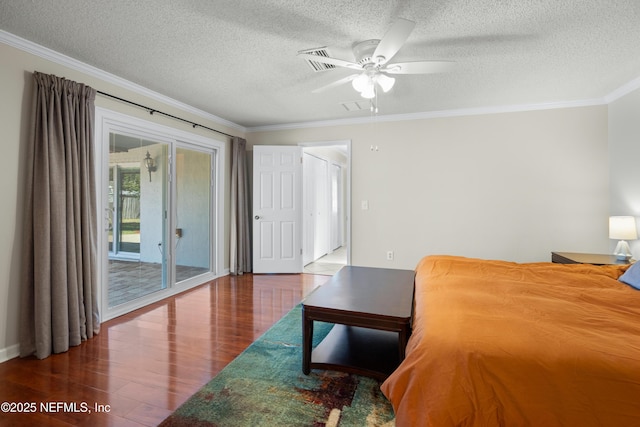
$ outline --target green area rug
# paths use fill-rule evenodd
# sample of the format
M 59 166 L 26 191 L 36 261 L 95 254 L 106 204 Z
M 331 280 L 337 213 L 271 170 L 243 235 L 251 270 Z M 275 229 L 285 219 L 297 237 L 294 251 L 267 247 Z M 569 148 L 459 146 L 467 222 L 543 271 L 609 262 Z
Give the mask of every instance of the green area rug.
M 275 426 L 395 426 L 393 409 L 380 390 L 380 382 L 370 378 L 349 374 L 329 371 L 313 370 L 309 376 L 304 375 L 301 370 L 302 356 L 301 344 L 302 334 L 301 305 L 298 305 L 227 366 L 213 379 L 175 411 L 161 426 L 222 426 L 226 427 Z M 314 322 L 314 347 L 328 333 L 332 325 Z

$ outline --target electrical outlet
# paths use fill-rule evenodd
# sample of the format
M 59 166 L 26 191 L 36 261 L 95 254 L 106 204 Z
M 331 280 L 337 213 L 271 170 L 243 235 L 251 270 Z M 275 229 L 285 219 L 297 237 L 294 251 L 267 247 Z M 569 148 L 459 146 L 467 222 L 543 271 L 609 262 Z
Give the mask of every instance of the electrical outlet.
M 386 256 L 386 257 L 388 261 L 392 261 L 394 258 L 394 252 L 392 251 L 387 251 Z

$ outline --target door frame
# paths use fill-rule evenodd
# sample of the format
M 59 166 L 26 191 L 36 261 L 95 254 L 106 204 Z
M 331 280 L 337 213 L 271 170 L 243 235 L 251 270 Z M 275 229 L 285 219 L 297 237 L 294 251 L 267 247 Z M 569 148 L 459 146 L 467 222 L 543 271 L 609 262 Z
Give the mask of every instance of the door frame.
M 95 108 L 95 168 L 96 198 L 98 217 L 98 291 L 100 295 L 100 320 L 105 321 L 200 285 L 214 279 L 228 274 L 228 269 L 224 269 L 225 246 L 224 233 L 225 206 L 224 197 L 226 167 L 225 156 L 225 141 L 192 133 L 100 107 Z M 175 193 L 175 157 L 176 147 L 192 146 L 212 150 L 212 173 L 211 178 L 214 182 L 212 191 L 211 210 L 213 218 L 211 232 L 211 271 L 207 274 L 196 276 L 195 280 L 188 279 L 176 285 L 174 270 L 175 259 L 168 264 L 169 278 L 166 288 L 146 296 L 112 308 L 108 308 L 108 286 L 109 282 L 108 251 L 105 229 L 105 211 L 108 207 L 108 196 L 105 183 L 108 179 L 108 144 L 104 144 L 104 137 L 113 129 L 134 134 L 142 134 L 155 140 L 169 143 L 169 187 L 171 187 L 167 209 L 167 230 L 174 230 L 176 222 L 175 201 L 171 199 Z M 167 232 L 168 247 L 175 248 L 176 238 L 174 233 Z M 175 255 L 171 250 L 171 257 Z
M 302 147 L 304 153 L 304 148 L 340 146 L 345 146 L 347 151 L 346 155 L 347 159 L 346 168 L 346 183 L 344 183 L 345 195 L 344 193 L 345 201 L 343 207 L 344 211 L 345 231 L 344 239 L 347 251 L 347 265 L 351 265 L 351 230 L 352 226 L 351 222 L 352 214 L 351 191 L 352 179 L 352 141 L 349 139 L 345 140 L 311 141 L 298 143 L 298 146 Z M 305 229 L 302 234 L 306 233 Z M 328 165 L 332 165 L 330 161 Z

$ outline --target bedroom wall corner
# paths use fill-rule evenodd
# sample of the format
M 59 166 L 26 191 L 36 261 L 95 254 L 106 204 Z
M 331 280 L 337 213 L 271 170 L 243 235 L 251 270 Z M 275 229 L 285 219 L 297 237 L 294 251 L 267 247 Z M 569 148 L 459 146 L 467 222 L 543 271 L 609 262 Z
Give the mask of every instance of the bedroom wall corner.
M 18 331 L 21 259 L 24 203 L 22 195 L 24 191 L 24 170 L 26 151 L 25 147 L 28 136 L 28 118 L 31 95 L 30 89 L 25 83 L 29 73 L 22 67 L 14 66 L 19 60 L 18 51 L 0 43 L 0 55 L 3 59 L 3 65 L 0 69 L 0 91 L 3 95 L 0 99 L 0 129 L 3 129 L 3 154 L 0 158 L 0 167 L 1 197 L 4 207 L 0 212 L 0 363 L 17 356 L 19 352 L 18 339 Z
M 609 168 L 610 174 L 610 215 L 634 215 L 640 227 L 640 169 L 639 165 L 640 153 L 640 88 L 610 103 L 608 107 Z M 640 240 L 629 242 L 635 259 L 640 258 Z M 613 252 L 616 242 L 610 241 L 609 252 Z

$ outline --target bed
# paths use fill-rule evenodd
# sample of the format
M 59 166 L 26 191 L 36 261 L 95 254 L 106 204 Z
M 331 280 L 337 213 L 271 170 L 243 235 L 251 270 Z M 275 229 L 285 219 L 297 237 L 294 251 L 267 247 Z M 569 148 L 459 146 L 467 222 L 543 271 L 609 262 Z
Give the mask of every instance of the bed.
M 541 263 L 521 264 L 447 256 L 430 256 L 421 260 L 416 270 L 414 324 L 404 360 L 382 385 L 382 390 L 394 407 L 397 427 L 412 426 L 640 426 L 640 291 L 618 280 L 628 267 L 622 265 L 602 266 Z

